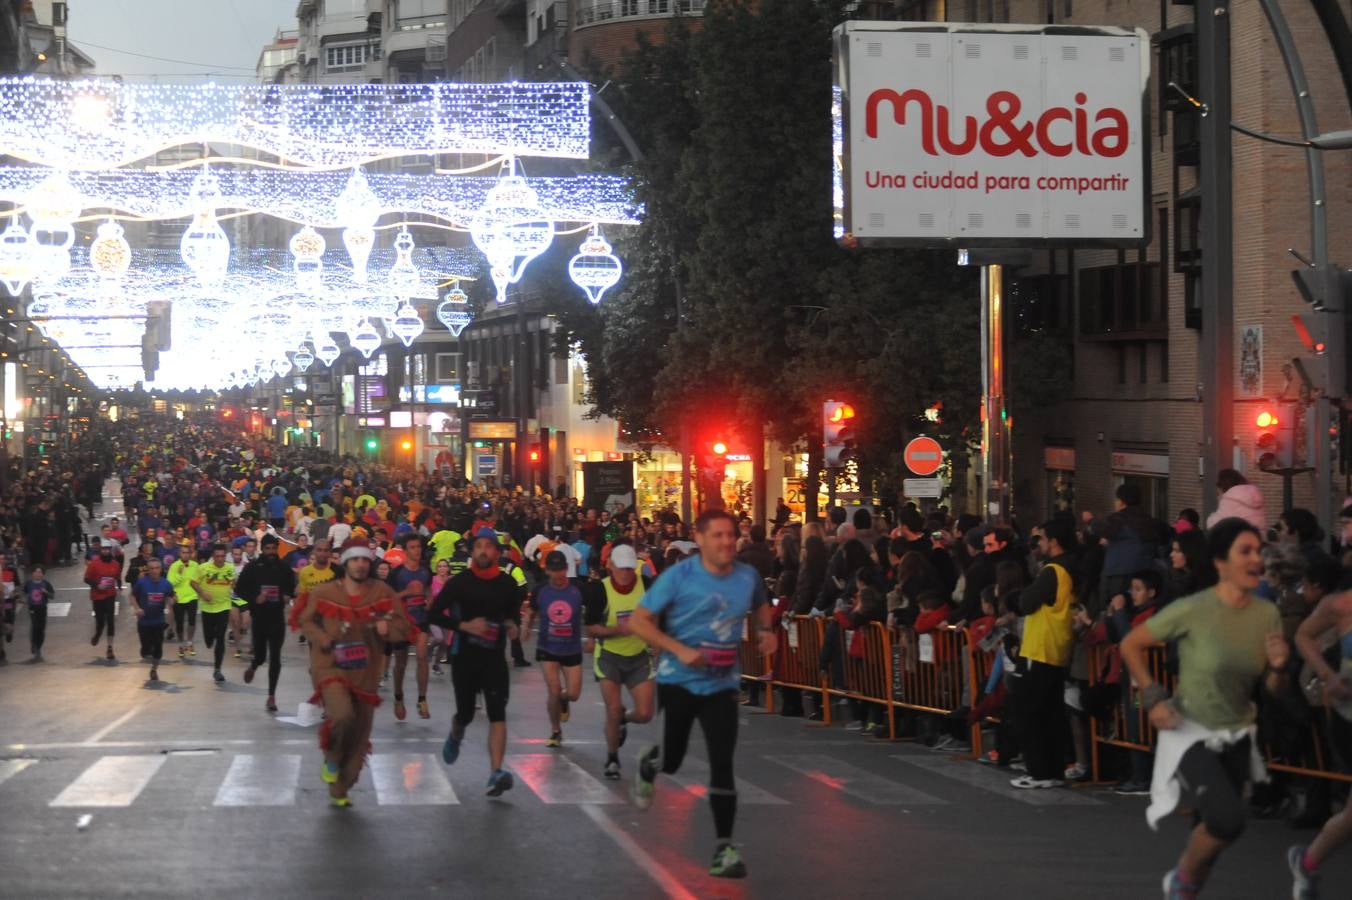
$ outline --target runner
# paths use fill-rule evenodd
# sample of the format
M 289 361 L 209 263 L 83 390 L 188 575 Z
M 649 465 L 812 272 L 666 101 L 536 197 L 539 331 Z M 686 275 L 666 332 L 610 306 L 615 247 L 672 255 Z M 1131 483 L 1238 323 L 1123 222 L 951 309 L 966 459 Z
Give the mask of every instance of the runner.
M 226 637 L 232 610 L 233 589 L 236 576 L 235 568 L 226 558 L 225 544 L 218 543 L 210 546 L 211 560 L 198 566 L 198 577 L 194 585 L 198 594 L 206 648 L 213 650 L 213 680 L 219 684 L 224 682 L 225 678 L 221 670 L 226 648 Z
M 417 709 L 420 719 L 430 719 L 430 710 L 426 699 L 429 677 L 427 606 L 432 573 L 422 562 L 423 548 L 421 538 L 415 534 L 409 534 L 402 540 L 403 560 L 390 574 L 387 582 L 400 598 L 413 628 L 409 630 L 410 641 L 393 642 L 386 647 L 394 662 L 394 715 L 397 720 L 404 721 L 406 710 L 403 695 L 404 677 L 408 659 L 407 649 L 411 643 L 416 653 L 416 679 L 418 694 Z
M 1248 781 L 1267 779 L 1255 740 L 1256 709 L 1252 700 L 1260 681 L 1269 694 L 1283 690 L 1289 649 L 1281 633 L 1281 622 L 1277 607 L 1253 594 L 1264 574 L 1260 532 L 1245 520 L 1230 518 L 1217 523 L 1208 534 L 1209 551 L 1219 574 L 1218 585 L 1173 603 L 1131 631 L 1119 646 L 1122 658 L 1141 694 L 1141 701 L 1158 733 L 1148 822 L 1152 829 L 1177 806 L 1185 790 L 1195 823 L 1178 865 L 1163 877 L 1165 900 L 1190 900 L 1200 893 L 1220 852 L 1239 837 L 1245 826 L 1244 789 Z M 1155 643 L 1176 641 L 1179 675 L 1173 697 L 1152 678 L 1146 650 Z
M 1352 747 L 1352 593 L 1340 592 L 1324 598 L 1315 610 L 1300 626 L 1295 636 L 1295 644 L 1310 670 L 1323 684 L 1326 702 L 1333 712 L 1328 718 L 1329 742 L 1333 747 Z M 1287 859 L 1293 878 L 1293 900 L 1318 900 L 1318 868 L 1338 847 L 1352 839 L 1352 795 L 1348 801 L 1342 811 L 1328 819 L 1309 847 L 1293 846 L 1288 850 Z M 1319 639 L 1330 631 L 1337 635 L 1341 668 L 1335 671 L 1321 652 Z M 1307 680 L 1302 672 L 1302 684 Z
M 343 577 L 322 582 L 309 591 L 298 619 L 309 640 L 311 676 L 316 690 L 310 702 L 322 702 L 326 716 L 318 736 L 324 759 L 320 778 L 328 785 L 331 804 L 342 808 L 352 805 L 347 793 L 357 782 L 367 754 L 375 707 L 381 702 L 375 689 L 385 642 L 406 640 L 410 628 L 400 600 L 388 586 L 369 576 L 373 555 L 362 542 L 353 542 L 344 548 L 341 558 Z
M 178 654 L 181 660 L 185 655 L 196 657 L 194 644 L 196 625 L 198 592 L 196 586 L 199 579 L 198 564 L 193 558 L 193 546 L 190 540 L 181 540 L 178 545 L 178 557 L 168 568 L 168 579 L 173 586 L 175 601 L 173 609 L 174 629 L 178 638 Z
M 0 665 L 8 665 L 6 646 L 13 641 L 17 616 L 17 595 L 19 588 L 17 570 L 6 562 L 0 569 Z
M 236 582 L 236 594 L 250 603 L 254 641 L 253 659 L 244 674 L 244 681 L 251 684 L 259 666 L 268 661 L 268 691 L 265 709 L 270 712 L 277 712 L 275 693 L 282 665 L 281 652 L 285 637 L 286 619 L 286 601 L 296 593 L 296 574 L 278 558 L 278 537 L 267 534 L 261 541 L 261 556 L 246 566 Z
M 95 631 L 90 641 L 90 646 L 97 646 L 105 631 L 107 635 L 106 659 L 115 661 L 113 642 L 115 633 L 116 599 L 122 586 L 120 564 L 114 559 L 112 542 L 104 541 L 99 546 L 97 555 L 86 564 L 83 581 L 90 587 L 90 596 L 95 618 Z
M 141 657 L 151 662 L 149 680 L 155 684 L 159 681 L 158 666 L 162 658 L 164 633 L 167 626 L 167 605 L 175 595 L 172 584 L 162 576 L 162 562 L 153 558 L 146 566 L 146 571 L 131 588 L 130 599 L 137 622 Z
M 455 699 L 455 715 L 441 753 L 448 766 L 457 760 L 465 732 L 474 717 L 476 697 L 481 693 L 489 723 L 488 748 L 492 770 L 487 783 L 487 796 L 497 796 L 514 786 L 513 775 L 502 768 L 506 744 L 506 710 L 509 694 L 509 677 L 504 653 L 507 641 L 518 635 L 522 596 L 518 584 L 500 568 L 497 534 L 486 526 L 475 533 L 472 547 L 473 557 L 469 570 L 453 577 L 433 602 L 428 619 L 454 635 L 451 660 L 451 675 Z
M 610 779 L 619 779 L 622 775 L 618 752 L 627 739 L 627 723 L 647 723 L 654 716 L 656 693 L 652 660 L 647 644 L 630 630 L 631 615 L 647 593 L 645 581 L 637 575 L 637 556 L 632 547 L 620 545 L 609 556 L 610 576 L 599 582 L 589 582 L 588 632 L 599 640 L 596 649 L 596 667 L 606 710 L 605 737 L 608 753 L 603 775 Z M 633 711 L 627 711 L 623 704 L 623 689 L 628 689 L 633 703 Z
M 45 580 L 45 573 L 42 566 L 34 566 L 30 572 L 29 580 L 23 585 L 22 590 L 27 603 L 30 622 L 30 641 L 32 656 L 30 662 L 37 663 L 43 661 L 42 650 L 45 639 L 48 609 L 48 604 L 55 599 L 55 589 L 49 581 Z
M 248 632 L 250 618 L 249 616 L 248 601 L 239 597 L 237 589 L 232 592 L 232 607 L 230 613 L 231 640 L 234 647 L 234 658 L 242 659 L 242 652 L 240 646 L 241 637 Z M 240 574 L 249 561 L 244 556 L 242 545 L 229 548 L 228 561 L 235 571 L 236 584 Z
M 760 654 L 772 654 L 777 643 L 772 628 L 774 609 L 768 602 L 764 582 L 752 566 L 736 561 L 737 522 L 726 510 L 716 509 L 702 512 L 694 524 L 700 555 L 686 559 L 664 571 L 634 610 L 628 624 L 633 635 L 663 651 L 657 674 L 659 702 L 664 712 L 663 745 L 650 747 L 639 756 L 632 798 L 639 809 L 647 809 L 653 803 L 657 773 L 676 774 L 683 762 L 693 724 L 698 720 L 705 737 L 711 773 L 708 794 L 716 831 L 716 845 L 709 871 L 715 877 L 742 878 L 747 869 L 732 841 L 736 811 L 734 760 L 739 708 L 739 639 L 752 611 Z
M 546 747 L 559 748 L 562 743 L 561 723 L 569 720 L 569 704 L 579 699 L 582 685 L 582 669 L 583 595 L 579 587 L 567 578 L 568 564 L 565 555 L 555 550 L 545 554 L 544 565 L 549 580 L 533 594 L 530 602 L 539 619 L 536 660 L 542 663 L 542 673 L 547 691 L 547 711 L 552 731 L 546 742 Z

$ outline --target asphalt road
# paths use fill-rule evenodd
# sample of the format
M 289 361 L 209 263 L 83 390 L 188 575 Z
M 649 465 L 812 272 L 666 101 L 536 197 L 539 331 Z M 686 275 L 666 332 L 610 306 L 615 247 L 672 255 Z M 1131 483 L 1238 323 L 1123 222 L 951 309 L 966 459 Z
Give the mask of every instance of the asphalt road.
M 162 665 L 163 688 L 148 686 L 126 607 L 118 623 L 121 663 L 109 666 L 88 643 L 93 621 L 75 569 L 51 577 L 70 613 L 50 620 L 45 664 L 0 668 L 0 898 L 265 896 L 353 898 L 427 894 L 479 897 L 707 897 L 1158 898 L 1161 874 L 1172 865 L 1187 828 L 1178 817 L 1153 834 L 1144 823 L 1145 798 L 1120 798 L 1096 787 L 1023 793 L 1007 787 L 1009 774 L 906 743 L 883 742 L 745 708 L 739 742 L 740 805 L 737 836 L 751 875 L 743 882 L 718 881 L 705 875 L 714 833 L 701 788 L 707 773 L 698 739 L 680 781 L 662 781 L 654 808 L 640 813 L 626 801 L 626 783 L 604 781 L 600 694 L 588 680 L 558 752 L 543 747 L 548 728 L 538 667 L 514 671 L 507 766 L 517 774 L 517 788 L 497 800 L 483 796 L 488 769 L 482 719 L 473 725 L 460 760 L 448 769 L 437 756 L 452 710 L 449 684 L 434 676 L 431 719 L 395 722 L 389 702 L 378 711 L 373 756 L 348 811 L 327 807 L 314 727 L 295 723 L 297 704 L 311 693 L 302 647 L 289 643 L 276 717 L 263 711 L 265 688 L 241 684 L 242 662 L 227 657 L 227 685 L 216 687 L 199 637 L 198 659 Z M 1277 822 L 1253 821 L 1239 845 L 1224 857 L 1206 896 L 1273 900 L 1291 896 L 1283 849 L 1310 836 Z M 1352 847 L 1325 866 L 1326 897 L 1352 897 Z M 622 756 L 628 777 L 638 749 L 656 738 L 657 726 L 633 726 Z M 28 623 L 22 613 L 11 659 L 25 656 Z

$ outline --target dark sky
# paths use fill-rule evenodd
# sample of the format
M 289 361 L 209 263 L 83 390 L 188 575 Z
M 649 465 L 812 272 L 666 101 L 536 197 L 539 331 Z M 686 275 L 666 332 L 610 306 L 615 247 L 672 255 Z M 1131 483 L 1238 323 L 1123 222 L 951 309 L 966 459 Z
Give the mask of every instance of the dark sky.
M 69 39 L 97 62 L 96 75 L 122 75 L 131 80 L 159 80 L 169 82 L 198 82 L 208 79 L 231 83 L 252 82 L 259 53 L 278 27 L 294 29 L 296 0 L 69 0 Z

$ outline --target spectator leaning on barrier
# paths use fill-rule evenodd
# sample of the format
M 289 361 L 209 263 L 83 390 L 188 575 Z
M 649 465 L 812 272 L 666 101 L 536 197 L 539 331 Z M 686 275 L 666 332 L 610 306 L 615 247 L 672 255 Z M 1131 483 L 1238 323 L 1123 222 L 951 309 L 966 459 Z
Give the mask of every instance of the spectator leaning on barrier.
M 1034 581 L 1020 593 L 1020 609 L 1025 617 L 1020 653 L 1028 667 L 1020 682 L 1014 702 L 1027 774 L 1011 781 L 1012 786 L 1025 789 L 1048 788 L 1062 785 L 1061 737 L 1065 730 L 1064 686 L 1071 657 L 1075 600 L 1074 579 L 1076 541 L 1074 527 L 1068 522 L 1054 520 L 1042 526 L 1049 559 Z
M 1135 485 L 1125 483 L 1118 486 L 1115 496 L 1115 512 L 1101 520 L 1095 520 L 1089 527 L 1093 537 L 1107 539 L 1098 596 L 1105 599 L 1127 592 L 1133 573 L 1155 565 L 1162 558 L 1167 538 L 1167 530 L 1163 524 L 1149 516 L 1141 507 L 1140 489 Z

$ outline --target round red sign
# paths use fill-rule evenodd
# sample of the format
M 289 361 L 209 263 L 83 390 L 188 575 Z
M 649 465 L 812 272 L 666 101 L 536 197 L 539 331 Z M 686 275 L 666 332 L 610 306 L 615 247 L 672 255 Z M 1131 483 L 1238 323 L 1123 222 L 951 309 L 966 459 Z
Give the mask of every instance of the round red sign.
M 930 476 L 937 472 L 942 464 L 942 451 L 938 441 L 924 435 L 911 440 L 906 446 L 904 452 L 904 462 L 908 469 L 917 476 Z

